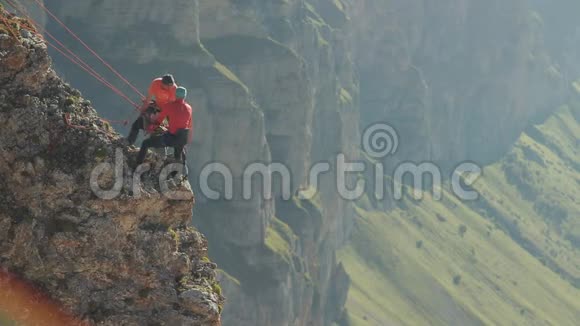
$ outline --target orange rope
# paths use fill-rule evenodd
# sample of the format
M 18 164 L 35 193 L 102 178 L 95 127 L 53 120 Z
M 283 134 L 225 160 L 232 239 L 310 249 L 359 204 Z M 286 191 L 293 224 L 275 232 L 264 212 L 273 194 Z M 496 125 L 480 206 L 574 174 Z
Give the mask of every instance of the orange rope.
M 43 41 L 70 61 L 78 66 L 101 83 L 126 100 L 137 110 L 140 106 L 138 105 L 130 99 L 120 90 L 114 86 L 88 64 L 55 37 L 47 31 L 40 27 L 40 25 L 30 17 L 25 8 L 20 9 L 20 5 L 16 4 L 10 0 L 5 1 L 16 11 L 25 17 L 32 24 L 33 28 L 23 25 L 22 28 L 27 30 L 43 39 Z M 75 125 L 71 124 L 71 118 L 69 113 L 63 114 L 63 120 L 67 128 L 81 129 L 84 130 L 89 129 L 85 126 Z M 127 126 L 129 122 L 128 120 L 110 120 L 102 118 L 98 118 L 102 121 L 112 124 L 122 124 L 123 126 Z M 2 15 L 2 19 L 13 36 L 18 39 L 17 34 L 11 27 L 7 21 L 6 17 Z M 45 39 L 41 33 L 44 33 L 52 39 L 57 45 Z
M 35 26 L 37 30 L 43 31 L 62 48 L 61 50 L 55 45 L 43 38 L 46 43 L 70 61 L 78 66 L 121 97 L 133 106 L 136 111 L 141 106 L 139 106 L 120 90 L 114 86 L 77 55 L 51 34 L 47 31 L 42 29 L 39 24 L 32 19 L 25 11 L 20 9 L 19 6 L 10 0 L 5 0 L 9 5 L 25 17 Z M 69 54 L 64 53 L 63 50 L 63 49 L 69 53 Z M 32 31 L 33 33 L 37 33 L 36 31 Z
M 121 74 L 115 69 L 90 47 L 76 34 L 69 28 L 41 2 L 37 0 L 34 0 L 40 8 L 41 8 L 60 25 L 72 36 L 78 41 L 100 61 L 110 70 L 118 77 L 123 81 L 139 95 L 143 98 L 146 97 L 133 85 Z

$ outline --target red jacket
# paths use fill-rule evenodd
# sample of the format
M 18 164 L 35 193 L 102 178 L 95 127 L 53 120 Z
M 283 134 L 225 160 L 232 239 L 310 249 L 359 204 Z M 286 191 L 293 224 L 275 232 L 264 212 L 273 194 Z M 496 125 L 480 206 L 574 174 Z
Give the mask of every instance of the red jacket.
M 178 85 L 173 85 L 166 90 L 162 86 L 162 78 L 154 79 L 150 86 L 148 91 L 148 95 L 151 96 L 151 99 L 155 100 L 159 106 L 166 105 L 176 100 L 175 93 Z
M 191 136 L 193 126 L 192 119 L 192 110 L 191 106 L 182 99 L 179 99 L 171 103 L 166 104 L 161 107 L 162 111 L 158 114 L 157 121 L 160 125 L 166 117 L 169 121 L 169 132 L 175 135 L 179 129 L 190 129 L 190 134 Z

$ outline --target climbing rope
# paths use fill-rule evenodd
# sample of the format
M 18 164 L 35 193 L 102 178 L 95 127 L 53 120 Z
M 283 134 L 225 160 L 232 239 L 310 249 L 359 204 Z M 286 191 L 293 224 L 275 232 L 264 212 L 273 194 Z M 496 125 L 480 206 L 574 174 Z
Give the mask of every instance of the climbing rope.
M 33 24 L 37 31 L 29 29 L 23 26 L 26 29 L 35 34 L 38 34 L 49 46 L 82 69 L 122 98 L 126 100 L 136 111 L 140 106 L 134 102 L 124 93 L 109 82 L 101 75 L 75 53 L 67 47 L 49 32 L 40 27 L 41 25 L 31 18 L 29 14 L 25 10 L 23 6 L 13 3 L 19 1 L 5 0 L 13 9 L 29 20 L 30 23 Z M 56 45 L 44 38 L 43 38 L 41 33 L 44 33 L 58 45 Z
M 28 19 L 28 25 L 22 24 L 19 28 L 24 29 L 41 38 L 45 43 L 70 61 L 78 66 L 90 75 L 109 88 L 127 101 L 138 111 L 139 106 L 135 103 L 119 89 L 114 86 L 83 60 L 55 37 L 47 31 L 40 28 L 41 25 L 34 21 L 27 12 L 11 0 L 5 0 L 5 2 L 24 17 Z M 86 126 L 73 124 L 71 120 L 71 113 L 63 113 L 62 118 L 66 128 L 57 133 L 54 137 L 50 137 L 50 142 L 47 148 L 49 153 L 53 153 L 57 146 L 62 140 L 67 130 L 73 129 L 82 130 L 86 130 L 93 129 Z M 19 32 L 11 25 L 10 21 L 5 15 L 0 13 L 0 18 L 5 25 L 9 33 L 18 41 L 19 39 Z M 128 120 L 112 120 L 101 118 L 97 118 L 102 121 L 111 124 L 121 124 L 126 127 Z M 56 43 L 56 45 L 50 41 L 46 40 L 41 33 L 44 33 Z M 102 130 L 97 130 L 103 132 Z
M 132 84 L 121 74 L 115 69 L 95 51 L 89 46 L 76 34 L 44 5 L 43 3 L 38 0 L 32 0 L 51 17 L 69 33 L 73 37 L 78 41 L 90 52 L 104 65 L 110 70 L 133 90 L 144 99 L 146 97 Z

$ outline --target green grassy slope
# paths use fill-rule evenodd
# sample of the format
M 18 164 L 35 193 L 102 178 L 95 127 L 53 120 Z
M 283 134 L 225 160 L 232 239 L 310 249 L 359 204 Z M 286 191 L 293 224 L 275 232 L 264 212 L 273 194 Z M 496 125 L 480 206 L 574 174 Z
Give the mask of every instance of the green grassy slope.
M 578 227 L 580 216 L 580 156 L 578 152 L 580 135 L 579 109 L 564 108 L 542 125 L 532 128 L 522 136 L 504 160 L 484 169 L 484 175 L 474 187 L 483 195 L 477 202 L 463 203 L 447 192 L 440 202 L 427 197 L 420 202 L 405 198 L 398 208 L 386 213 L 357 209 L 359 215 L 351 243 L 340 252 L 339 257 L 353 281 L 347 304 L 346 325 L 576 325 L 580 319 L 580 290 L 576 287 L 580 278 L 580 253 L 578 243 Z

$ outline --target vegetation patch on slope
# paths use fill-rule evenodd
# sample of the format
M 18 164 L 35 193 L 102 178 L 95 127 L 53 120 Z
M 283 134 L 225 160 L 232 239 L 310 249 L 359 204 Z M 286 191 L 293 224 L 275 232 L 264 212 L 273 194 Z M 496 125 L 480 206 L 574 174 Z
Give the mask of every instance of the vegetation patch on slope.
M 276 218 L 273 218 L 271 226 L 267 229 L 266 236 L 265 244 L 267 248 L 274 252 L 278 255 L 285 261 L 290 264 L 292 261 L 293 254 L 292 251 L 292 244 L 296 237 L 288 225 Z
M 480 201 L 469 203 L 459 201 L 453 194 L 445 193 L 441 202 L 428 197 L 419 202 L 406 198 L 394 209 L 385 213 L 357 207 L 358 217 L 351 243 L 338 254 L 352 280 L 343 325 L 485 325 L 490 324 L 513 325 L 575 325 L 580 316 L 580 291 L 573 286 L 578 275 L 580 256 L 575 238 L 577 220 L 579 181 L 577 139 L 580 139 L 577 107 L 565 107 L 543 124 L 522 135 L 505 159 L 485 169 L 483 177 L 474 185 L 481 195 Z
M 245 36 L 241 35 L 235 35 L 218 38 L 206 39 L 202 42 L 217 59 L 224 64 L 229 66 L 256 62 L 257 58 L 284 58 L 290 56 L 297 57 L 296 53 L 288 47 L 279 42 L 269 38 Z

